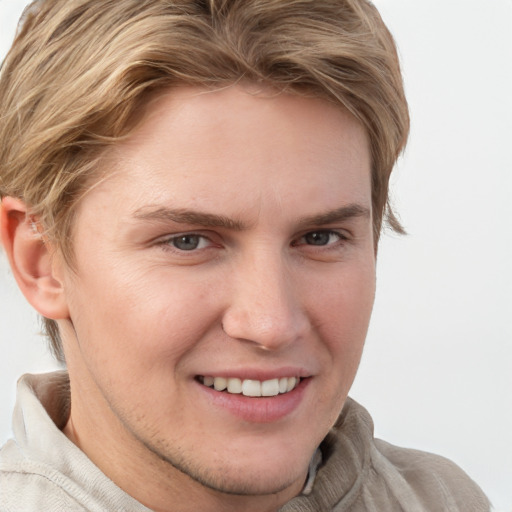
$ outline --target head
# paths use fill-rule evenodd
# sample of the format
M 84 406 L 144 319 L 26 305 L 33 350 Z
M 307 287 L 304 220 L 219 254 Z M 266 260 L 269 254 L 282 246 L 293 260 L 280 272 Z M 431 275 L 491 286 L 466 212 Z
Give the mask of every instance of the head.
M 384 218 L 396 231 L 401 229 L 388 204 L 388 180 L 394 164 L 406 141 L 408 130 L 408 115 L 396 50 L 391 36 L 373 5 L 365 0 L 285 1 L 191 1 L 114 0 L 99 3 L 86 0 L 37 0 L 25 11 L 14 45 L 3 63 L 0 84 L 0 195 L 22 199 L 43 233 L 64 255 L 70 265 L 73 261 L 73 226 L 77 203 L 101 177 L 100 162 L 107 149 L 128 135 L 142 118 L 145 106 L 158 92 L 184 85 L 200 86 L 212 90 L 242 81 L 288 93 L 324 99 L 347 110 L 362 123 L 368 135 L 372 160 L 372 206 L 374 242 L 376 248 Z M 56 358 L 63 360 L 58 328 L 52 319 L 44 319 Z
M 274 496 L 276 505 L 300 492 L 311 455 L 334 422 L 344 402 L 358 366 L 373 304 L 376 247 L 384 218 L 399 229 L 386 203 L 389 175 L 407 136 L 408 118 L 394 42 L 373 6 L 366 1 L 314 0 L 175 1 L 137 0 L 93 1 L 44 0 L 30 7 L 0 77 L 0 154 L 3 235 L 19 285 L 46 320 L 55 351 L 68 364 L 73 402 L 66 432 L 121 488 L 130 489 L 130 464 L 146 462 L 160 491 L 174 485 L 197 485 L 225 495 Z M 154 508 L 152 492 L 135 484 L 140 500 Z

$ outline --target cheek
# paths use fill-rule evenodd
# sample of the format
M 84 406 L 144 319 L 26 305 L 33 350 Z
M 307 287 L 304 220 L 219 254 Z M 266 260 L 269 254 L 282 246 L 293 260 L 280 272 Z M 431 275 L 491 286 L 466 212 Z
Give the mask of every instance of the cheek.
M 177 359 L 194 345 L 215 320 L 216 312 L 211 304 L 211 295 L 200 280 L 188 279 L 184 282 L 174 275 L 172 279 L 163 272 L 123 272 L 119 267 L 112 270 L 107 277 L 88 273 L 96 277 L 79 281 L 71 286 L 70 308 L 72 318 L 80 343 L 83 356 L 94 359 L 95 364 L 123 366 L 129 371 L 129 367 L 133 367 L 133 371 L 140 372 Z
M 371 259 L 369 261 L 347 266 L 336 272 L 332 272 L 309 284 L 305 291 L 309 298 L 310 303 L 319 318 L 323 318 L 325 322 L 335 324 L 339 323 L 343 324 L 343 330 L 352 328 L 357 329 L 368 323 L 372 311 L 375 293 L 375 267 Z
M 375 291 L 375 272 L 374 267 L 371 263 L 352 269 L 347 269 L 336 278 L 329 280 L 329 285 L 317 290 L 314 303 L 314 325 L 335 366 L 349 376 L 356 372 L 365 340 L 373 306 Z
M 342 279 L 338 279 L 329 290 L 324 290 L 323 299 L 316 302 L 316 323 L 315 327 L 321 344 L 315 352 L 322 355 L 323 366 L 326 370 L 319 385 L 316 400 L 317 415 L 325 414 L 325 429 L 332 427 L 340 412 L 354 380 L 360 362 L 372 310 L 375 287 L 374 273 L 369 266 L 368 271 L 348 275 Z

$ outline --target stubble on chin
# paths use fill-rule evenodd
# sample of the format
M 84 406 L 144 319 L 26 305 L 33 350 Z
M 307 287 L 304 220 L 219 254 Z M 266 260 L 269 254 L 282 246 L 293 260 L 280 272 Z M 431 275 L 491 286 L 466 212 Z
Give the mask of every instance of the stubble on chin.
M 232 496 L 249 497 L 274 495 L 289 490 L 296 489 L 295 495 L 299 494 L 302 489 L 307 478 L 309 464 L 301 471 L 293 471 L 293 467 L 279 478 L 268 471 L 268 467 L 259 468 L 249 474 L 245 471 L 237 469 L 237 464 L 230 464 L 223 460 L 214 461 L 207 467 L 187 458 L 180 446 L 168 447 L 166 442 L 158 442 L 152 443 L 141 441 L 146 449 L 158 458 L 161 472 L 163 465 L 168 471 L 171 480 L 175 480 L 177 472 L 193 485 L 197 484 L 215 493 Z M 269 460 L 267 465 L 271 466 L 273 462 Z

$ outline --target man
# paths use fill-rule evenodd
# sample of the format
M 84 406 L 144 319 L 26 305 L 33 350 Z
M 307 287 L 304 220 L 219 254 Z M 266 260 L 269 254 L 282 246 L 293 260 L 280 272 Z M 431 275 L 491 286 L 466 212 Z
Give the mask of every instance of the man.
M 394 42 L 373 6 L 365 1 L 274 1 L 41 0 L 30 7 L 2 70 L 0 81 L 1 236 L 17 282 L 30 303 L 42 315 L 56 356 L 66 364 L 67 372 L 22 378 L 15 415 L 15 438 L 1 450 L 1 510 L 305 511 L 328 510 L 489 510 L 487 500 L 475 484 L 450 461 L 428 454 L 400 449 L 373 439 L 371 418 L 363 408 L 347 398 L 360 358 L 373 303 L 377 246 L 384 215 L 398 232 L 401 228 L 386 205 L 389 174 L 407 139 L 408 116 Z

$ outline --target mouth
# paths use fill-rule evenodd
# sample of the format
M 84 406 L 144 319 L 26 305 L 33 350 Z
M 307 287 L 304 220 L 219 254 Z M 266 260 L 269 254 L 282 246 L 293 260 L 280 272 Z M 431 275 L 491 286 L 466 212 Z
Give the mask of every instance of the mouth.
M 284 377 L 261 381 L 260 380 L 206 376 L 199 376 L 195 379 L 203 385 L 219 392 L 223 392 L 229 394 L 242 395 L 248 397 L 269 397 L 286 394 L 294 390 L 300 383 L 302 379 L 299 377 Z

